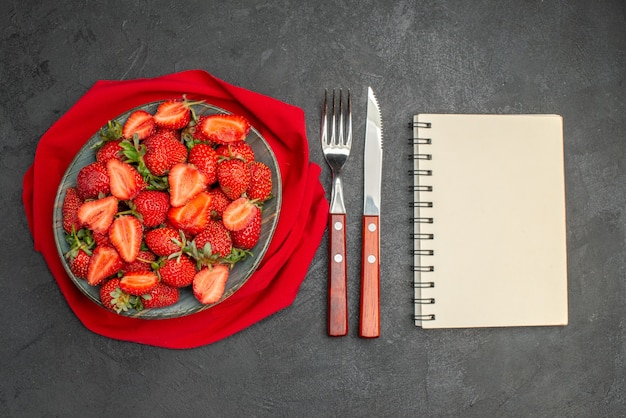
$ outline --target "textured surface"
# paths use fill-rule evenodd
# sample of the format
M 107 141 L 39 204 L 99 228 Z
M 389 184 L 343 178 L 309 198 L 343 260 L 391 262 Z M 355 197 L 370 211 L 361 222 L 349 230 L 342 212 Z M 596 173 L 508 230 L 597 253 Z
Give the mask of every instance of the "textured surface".
M 24 0 L 6 2 L 0 18 L 0 210 L 5 219 L 0 233 L 0 416 L 78 416 L 96 410 L 109 416 L 123 409 L 132 415 L 236 416 L 623 416 L 626 409 L 626 270 L 626 129 L 624 87 L 626 68 L 626 10 L 620 0 L 596 2 L 490 1 L 289 1 L 101 2 Z M 174 351 L 109 340 L 87 331 L 68 308 L 42 258 L 33 250 L 21 204 L 21 177 L 32 161 L 39 137 L 97 80 L 148 77 L 199 67 L 233 84 L 263 93 L 305 109 L 312 161 L 324 164 L 317 135 L 323 88 L 352 88 L 355 116 L 353 153 L 344 171 L 347 192 L 350 333 L 334 340 L 326 336 L 326 242 L 321 246 L 293 306 L 219 343 L 187 351 Z M 415 112 L 556 113 L 564 116 L 570 318 L 568 327 L 422 331 L 412 326 L 410 296 L 407 172 L 410 166 L 407 123 Z M 366 87 L 370 84 L 378 95 L 385 127 L 385 147 L 381 262 L 381 339 L 358 339 L 358 291 L 362 198 L 362 158 Z M 330 185 L 330 171 L 324 166 L 323 184 Z

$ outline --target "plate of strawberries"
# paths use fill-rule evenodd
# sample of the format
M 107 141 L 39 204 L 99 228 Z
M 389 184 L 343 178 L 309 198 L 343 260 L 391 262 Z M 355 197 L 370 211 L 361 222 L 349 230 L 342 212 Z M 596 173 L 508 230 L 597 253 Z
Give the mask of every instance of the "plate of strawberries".
M 53 216 L 56 245 L 66 271 L 76 286 L 93 302 L 120 315 L 156 319 L 186 316 L 215 306 L 240 289 L 255 271 L 269 246 L 279 217 L 281 202 L 281 182 L 278 164 L 270 146 L 246 118 L 202 101 L 192 101 L 184 97 L 149 103 L 129 111 L 110 121 L 88 140 L 73 159 L 58 188 Z

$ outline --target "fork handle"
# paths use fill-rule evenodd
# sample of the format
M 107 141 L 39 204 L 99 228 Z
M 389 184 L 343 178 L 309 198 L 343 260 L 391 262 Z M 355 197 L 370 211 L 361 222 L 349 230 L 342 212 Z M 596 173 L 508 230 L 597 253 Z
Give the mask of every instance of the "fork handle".
M 346 214 L 335 214 L 331 213 L 329 216 L 329 282 L 328 305 L 328 334 L 331 336 L 345 336 L 348 332 L 347 265 L 346 260 Z
M 379 246 L 379 216 L 363 215 L 362 244 L 362 259 L 360 299 L 360 336 L 364 338 L 376 338 L 380 336 L 380 270 L 379 257 L 380 253 Z

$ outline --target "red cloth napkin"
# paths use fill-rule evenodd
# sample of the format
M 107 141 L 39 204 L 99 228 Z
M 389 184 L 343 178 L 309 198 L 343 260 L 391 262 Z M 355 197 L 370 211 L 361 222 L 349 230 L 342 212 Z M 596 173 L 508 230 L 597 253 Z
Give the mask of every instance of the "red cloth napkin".
M 231 335 L 290 305 L 294 300 L 325 230 L 329 204 L 319 180 L 320 168 L 309 161 L 304 116 L 301 109 L 227 83 L 201 70 L 191 70 L 155 78 L 120 81 L 99 81 L 43 135 L 38 146 L 33 163 L 23 178 L 23 203 L 36 250 L 42 253 L 71 309 L 88 329 L 106 337 L 162 347 L 181 349 L 206 345 Z M 270 246 L 256 272 L 235 294 L 213 308 L 185 317 L 156 320 L 124 317 L 106 310 L 85 297 L 67 275 L 60 260 L 53 237 L 53 209 L 56 192 L 64 172 L 83 144 L 109 120 L 139 105 L 168 98 L 179 98 L 185 93 L 191 99 L 201 99 L 235 113 L 244 115 L 269 143 L 277 158 L 282 178 L 283 201 L 278 223 Z

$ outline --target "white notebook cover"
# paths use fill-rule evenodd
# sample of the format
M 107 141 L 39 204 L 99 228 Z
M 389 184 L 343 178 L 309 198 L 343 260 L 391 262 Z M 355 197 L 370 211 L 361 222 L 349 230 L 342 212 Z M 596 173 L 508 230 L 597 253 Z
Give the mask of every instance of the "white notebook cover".
M 566 241 L 562 116 L 557 115 L 480 115 L 418 114 L 414 119 L 414 154 L 414 168 L 433 175 L 414 175 L 416 205 L 433 206 L 415 208 L 414 239 L 415 324 L 424 328 L 450 328 L 567 325 L 568 319 Z

